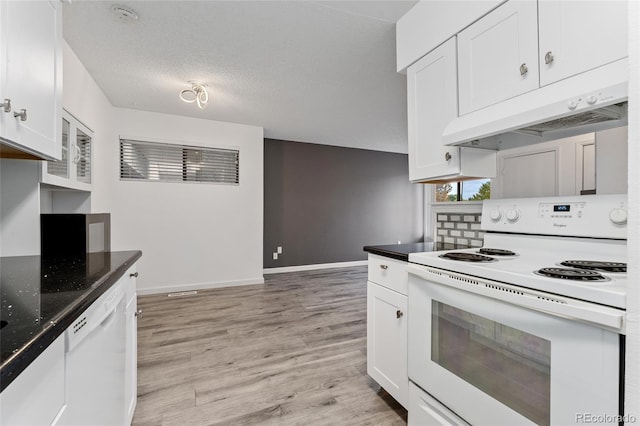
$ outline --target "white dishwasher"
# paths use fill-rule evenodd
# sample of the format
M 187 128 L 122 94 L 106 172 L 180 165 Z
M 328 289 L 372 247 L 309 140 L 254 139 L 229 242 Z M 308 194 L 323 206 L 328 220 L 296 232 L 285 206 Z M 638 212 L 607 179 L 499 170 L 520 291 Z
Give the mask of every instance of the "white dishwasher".
M 124 286 L 120 280 L 87 309 L 66 331 L 66 356 L 65 362 L 67 390 L 67 407 L 57 425 L 76 425 L 80 426 L 99 425 L 122 425 L 126 422 L 124 417 L 125 359 L 125 339 L 126 323 L 125 310 L 126 306 Z

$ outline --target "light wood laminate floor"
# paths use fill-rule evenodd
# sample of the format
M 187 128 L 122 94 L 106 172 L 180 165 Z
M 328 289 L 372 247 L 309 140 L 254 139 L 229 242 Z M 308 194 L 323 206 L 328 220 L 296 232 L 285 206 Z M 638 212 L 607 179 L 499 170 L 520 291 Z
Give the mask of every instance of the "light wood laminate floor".
M 138 398 L 133 425 L 299 425 L 405 425 L 407 412 L 366 374 L 366 266 L 265 275 L 266 284 L 199 291 L 196 296 L 170 297 L 163 295 L 140 296 L 138 302 L 142 312 L 138 325 Z

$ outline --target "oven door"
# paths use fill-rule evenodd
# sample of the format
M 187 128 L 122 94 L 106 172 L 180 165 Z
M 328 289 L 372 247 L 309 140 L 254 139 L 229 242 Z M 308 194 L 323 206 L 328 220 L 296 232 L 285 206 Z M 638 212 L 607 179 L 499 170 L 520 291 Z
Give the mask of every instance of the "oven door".
M 470 424 L 485 425 L 560 424 L 564 425 L 584 423 L 593 416 L 601 416 L 599 423 L 617 424 L 619 411 L 620 335 L 612 331 L 543 312 L 526 308 L 492 297 L 463 290 L 468 283 L 477 284 L 477 279 L 457 274 L 458 287 L 440 282 L 438 273 L 431 268 L 433 280 L 413 273 L 409 274 L 409 378 Z M 507 288 L 496 282 L 497 294 Z M 451 274 L 447 272 L 441 275 L 451 278 Z

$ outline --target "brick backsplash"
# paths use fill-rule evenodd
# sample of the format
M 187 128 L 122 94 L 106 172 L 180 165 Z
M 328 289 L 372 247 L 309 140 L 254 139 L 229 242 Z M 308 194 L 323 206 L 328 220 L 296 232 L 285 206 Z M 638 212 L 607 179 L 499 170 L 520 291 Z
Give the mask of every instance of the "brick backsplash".
M 481 213 L 466 214 L 456 213 L 437 213 L 436 249 L 440 250 L 455 249 L 474 247 L 481 247 L 483 244 L 484 232 L 480 230 Z

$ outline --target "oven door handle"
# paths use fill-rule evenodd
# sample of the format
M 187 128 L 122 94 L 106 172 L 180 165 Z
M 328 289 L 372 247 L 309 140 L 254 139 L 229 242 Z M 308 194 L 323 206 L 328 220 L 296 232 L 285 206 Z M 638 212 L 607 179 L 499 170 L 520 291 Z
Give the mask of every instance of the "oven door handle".
M 469 276 L 449 271 L 434 269 L 429 267 L 408 264 L 407 272 L 430 283 L 446 286 L 487 297 L 547 314 L 598 326 L 618 333 L 625 334 L 625 314 L 622 310 L 554 295 L 547 294 L 539 291 Z M 408 295 L 411 297 L 411 290 Z

